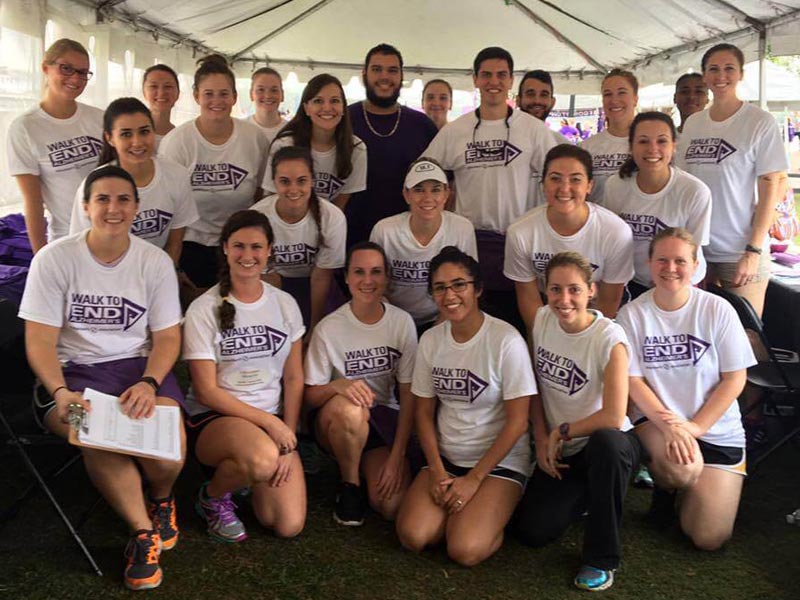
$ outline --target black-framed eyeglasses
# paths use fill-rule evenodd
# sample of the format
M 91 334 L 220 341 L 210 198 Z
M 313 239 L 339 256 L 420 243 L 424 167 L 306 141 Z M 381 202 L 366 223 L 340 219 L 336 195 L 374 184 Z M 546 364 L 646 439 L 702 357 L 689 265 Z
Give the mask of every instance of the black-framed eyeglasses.
M 445 294 L 448 289 L 452 289 L 456 294 L 463 293 L 467 289 L 470 284 L 474 284 L 474 281 L 459 280 L 447 285 L 441 283 L 432 285 L 431 294 L 434 296 L 441 296 Z
M 94 73 L 87 69 L 80 69 L 76 68 L 69 64 L 65 63 L 54 63 L 58 65 L 59 71 L 62 76 L 69 77 L 76 74 L 81 78 L 88 81 L 92 77 Z

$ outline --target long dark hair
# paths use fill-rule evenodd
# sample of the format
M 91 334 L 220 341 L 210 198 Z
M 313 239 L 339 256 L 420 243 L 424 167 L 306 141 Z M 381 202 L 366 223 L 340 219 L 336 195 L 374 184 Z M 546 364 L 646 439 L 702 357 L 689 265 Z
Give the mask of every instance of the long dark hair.
M 137 99 L 132 97 L 123 97 L 115 100 L 110 103 L 106 109 L 103 116 L 103 143 L 99 159 L 99 164 L 102 165 L 119 159 L 118 154 L 115 148 L 107 141 L 107 137 L 111 136 L 115 122 L 122 115 L 141 114 L 146 115 L 154 131 L 155 127 L 151 112 L 144 103 Z
M 339 79 L 332 75 L 324 73 L 312 78 L 307 84 L 302 94 L 301 101 L 296 114 L 277 134 L 276 139 L 291 136 L 295 146 L 311 148 L 312 122 L 305 110 L 305 104 L 318 95 L 322 88 L 333 83 L 338 87 L 342 98 L 342 117 L 334 133 L 336 152 L 335 168 L 337 177 L 345 180 L 353 171 L 352 156 L 354 146 L 352 128 L 344 89 Z
M 677 137 L 676 129 L 672 118 L 664 113 L 657 111 L 646 111 L 636 115 L 629 129 L 629 147 L 632 153 L 636 128 L 641 123 L 647 121 L 658 121 L 668 125 L 670 132 L 672 141 L 675 142 Z M 631 154 L 625 161 L 619 169 L 619 174 L 622 179 L 632 176 L 638 168 Z
M 277 150 L 272 157 L 271 170 L 271 177 L 274 181 L 277 171 L 277 167 L 281 162 L 289 160 L 301 160 L 306 163 L 313 179 L 314 172 L 313 163 L 310 148 L 297 146 L 287 146 Z M 309 210 L 316 223 L 318 232 L 318 240 L 321 247 L 324 243 L 324 235 L 322 229 L 322 223 L 320 201 L 314 190 L 312 184 L 312 188 L 309 200 Z
M 274 239 L 274 233 L 267 217 L 261 212 L 247 209 L 235 212 L 228 219 L 221 230 L 219 247 L 222 254 L 222 247 L 236 231 L 244 228 L 253 227 L 262 229 L 265 234 L 270 246 L 272 246 Z M 220 256 L 219 284 L 219 292 L 221 300 L 218 310 L 218 315 L 220 331 L 224 331 L 234 327 L 235 313 L 235 307 L 229 299 L 232 286 L 230 274 L 230 268 L 224 255 Z

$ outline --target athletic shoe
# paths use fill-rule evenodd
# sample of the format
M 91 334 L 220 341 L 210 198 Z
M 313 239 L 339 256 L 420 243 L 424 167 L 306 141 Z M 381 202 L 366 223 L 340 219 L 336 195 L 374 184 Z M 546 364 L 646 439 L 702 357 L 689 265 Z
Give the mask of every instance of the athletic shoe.
M 175 547 L 178 541 L 179 532 L 176 515 L 176 503 L 172 493 L 169 497 L 159 500 L 154 500 L 148 497 L 147 504 L 148 513 L 153 523 L 154 528 L 159 533 L 162 543 L 161 550 L 169 550 Z
M 297 449 L 306 475 L 317 475 L 322 469 L 322 457 L 319 448 L 314 440 L 307 436 L 300 436 L 298 440 Z
M 614 579 L 614 570 L 604 570 L 593 567 L 589 565 L 583 565 L 580 569 L 574 580 L 574 585 L 580 589 L 594 592 L 608 589 L 613 585 Z
M 200 488 L 195 506 L 197 513 L 206 521 L 209 535 L 214 539 L 227 542 L 241 542 L 248 537 L 244 526 L 235 513 L 236 506 L 232 498 L 231 493 L 227 493 L 220 498 L 211 498 L 206 494 L 207 483 Z
M 650 473 L 646 466 L 641 466 L 637 472 L 633 480 L 633 485 L 639 488 L 652 489 L 654 486 L 654 482 Z
M 359 486 L 349 482 L 342 482 L 337 495 L 335 507 L 333 515 L 335 521 L 341 525 L 350 526 L 359 526 L 363 525 L 366 508 Z
M 665 490 L 656 486 L 653 490 L 651 504 L 647 516 L 648 520 L 659 530 L 663 530 L 671 526 L 676 517 L 675 504 L 676 492 Z
M 127 559 L 127 565 L 124 572 L 124 585 L 130 590 L 143 590 L 157 588 L 162 581 L 163 575 L 158 561 L 161 548 L 161 540 L 157 531 L 138 530 L 131 538 L 125 550 L 125 555 Z

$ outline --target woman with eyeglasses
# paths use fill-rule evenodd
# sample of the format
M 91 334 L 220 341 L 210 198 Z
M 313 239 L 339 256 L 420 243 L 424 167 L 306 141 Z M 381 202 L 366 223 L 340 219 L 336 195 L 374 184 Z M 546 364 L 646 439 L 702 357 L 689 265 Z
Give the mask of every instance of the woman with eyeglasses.
M 416 400 L 416 427 L 427 463 L 409 488 L 398 515 L 396 530 L 403 547 L 416 552 L 444 540 L 450 558 L 466 567 L 476 565 L 492 555 L 502 545 L 505 527 L 522 495 L 530 470 L 528 415 L 530 398 L 537 390 L 527 347 L 522 337 L 511 325 L 482 312 L 477 304 L 483 289 L 480 268 L 476 260 L 453 246 L 447 246 L 430 262 L 429 289 L 445 320 L 423 334 L 417 353 L 411 388 Z
M 41 102 L 14 120 L 9 128 L 7 140 L 7 157 L 10 174 L 15 177 L 23 198 L 25 222 L 33 251 L 37 252 L 48 242 L 68 235 L 74 194 L 82 180 L 97 166 L 102 144 L 102 110 L 77 102 L 92 75 L 89 54 L 79 42 L 64 38 L 56 41 L 45 51 L 42 68 L 45 78 L 45 91 Z M 45 219 L 44 208 L 49 212 L 49 225 Z

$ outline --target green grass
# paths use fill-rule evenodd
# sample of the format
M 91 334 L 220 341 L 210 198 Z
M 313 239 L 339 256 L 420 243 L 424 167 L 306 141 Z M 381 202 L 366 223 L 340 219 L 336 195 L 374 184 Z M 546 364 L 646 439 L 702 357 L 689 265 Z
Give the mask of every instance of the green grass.
M 344 528 L 333 523 L 331 509 L 336 473 L 333 464 L 309 481 L 309 515 L 306 530 L 296 540 L 281 541 L 258 527 L 248 510 L 240 510 L 251 537 L 240 545 L 227 545 L 210 541 L 191 506 L 201 478 L 198 466 L 190 464 L 177 485 L 181 539 L 176 549 L 163 555 L 164 583 L 146 596 L 150 598 L 400 599 L 429 598 L 478 599 L 587 598 L 586 593 L 573 589 L 571 581 L 579 565 L 582 527 L 575 524 L 562 540 L 544 549 L 528 549 L 510 538 L 495 556 L 472 570 L 450 563 L 442 547 L 414 555 L 400 549 L 391 525 L 370 514 L 363 528 Z M 602 596 L 611 599 L 787 600 L 800 598 L 796 585 L 800 577 L 800 527 L 786 525 L 784 515 L 800 506 L 799 449 L 795 442 L 770 459 L 746 485 L 734 538 L 721 552 L 705 553 L 694 550 L 676 529 L 663 534 L 655 532 L 643 521 L 650 494 L 631 488 L 626 502 L 623 535 L 624 559 L 614 587 Z M 87 563 L 42 495 L 38 493 L 9 524 L 0 530 L 0 598 L 126 598 L 131 596 L 121 585 L 122 551 L 127 538 L 123 523 L 102 503 L 81 530 L 105 574 L 102 578 L 90 573 Z M 93 492 L 80 465 L 54 487 L 73 515 L 92 502 Z M 0 449 L 0 507 L 24 486 L 25 475 L 16 455 L 9 449 Z

